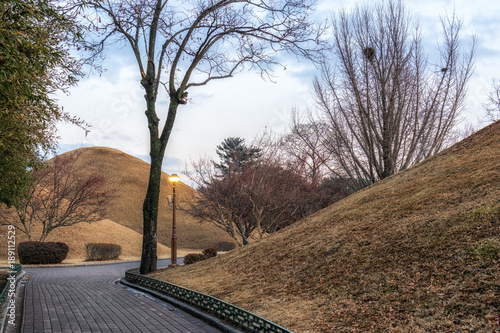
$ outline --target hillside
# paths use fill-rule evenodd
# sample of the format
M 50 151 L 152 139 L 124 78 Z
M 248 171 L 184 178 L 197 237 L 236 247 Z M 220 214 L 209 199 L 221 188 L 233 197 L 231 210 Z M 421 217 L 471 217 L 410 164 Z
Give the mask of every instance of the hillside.
M 66 228 L 60 228 L 53 231 L 49 236 L 47 241 L 61 241 L 69 245 L 70 250 L 66 259 L 77 259 L 86 257 L 85 243 L 108 243 L 119 244 L 122 248 L 120 259 L 124 260 L 131 259 L 136 259 L 141 256 L 142 246 L 142 235 L 130 229 L 109 220 L 103 220 L 93 223 L 82 223 Z M 163 245 L 159 244 L 158 251 L 158 257 L 162 258 L 170 256 L 170 248 Z
M 192 265 L 159 271 L 152 276 L 218 297 L 249 310 L 278 323 L 297 333 L 304 332 L 500 332 L 500 122 L 496 122 L 439 154 L 407 170 L 382 181 L 339 202 L 265 239 L 225 255 Z
M 55 229 L 49 236 L 47 241 L 58 241 L 66 243 L 70 249 L 66 258 L 62 264 L 75 263 L 80 263 L 85 261 L 86 255 L 85 243 L 111 243 L 121 245 L 122 251 L 119 260 L 137 260 L 141 258 L 142 244 L 142 235 L 130 229 L 106 219 L 93 223 L 81 223 L 68 227 Z M 6 238 L 7 232 L 7 226 L 0 226 L 0 253 L 7 253 L 7 242 Z M 158 247 L 158 258 L 169 258 L 171 253 L 169 247 L 159 244 Z M 23 241 L 27 241 L 28 237 L 19 231 L 16 231 L 16 243 L 18 244 Z M 178 249 L 178 256 L 183 256 L 196 250 L 190 249 Z M 7 265 L 7 257 L 3 255 L 0 259 L 0 265 Z M 33 228 L 36 235 L 38 233 L 37 228 Z
M 130 229 L 109 220 L 103 220 L 93 223 L 82 223 L 69 227 L 55 229 L 49 236 L 47 241 L 58 241 L 66 243 L 70 249 L 64 263 L 84 260 L 86 256 L 85 244 L 90 243 L 108 243 L 119 244 L 122 248 L 120 259 L 124 260 L 140 258 L 142 247 L 142 235 Z M 160 244 L 158 248 L 158 256 L 162 258 L 170 256 L 170 248 Z M 16 243 L 28 240 L 28 237 L 19 231 L 16 231 Z M 7 240 L 0 245 L 1 253 L 7 253 L 6 249 Z M 7 226 L 1 226 L 2 236 L 7 234 Z M 0 262 L 6 261 L 5 256 L 1 256 Z M 34 233 L 37 234 L 36 227 Z
M 77 165 L 79 172 L 104 176 L 108 187 L 116 190 L 117 195 L 106 209 L 106 218 L 141 234 L 143 226 L 142 213 L 142 206 L 147 187 L 149 172 L 149 164 L 137 158 L 114 149 L 101 147 L 90 147 L 75 150 L 64 154 L 70 154 L 76 152 L 80 153 Z M 177 217 L 178 248 L 201 249 L 214 246 L 218 241 L 231 241 L 230 237 L 218 228 L 208 223 L 201 224 L 185 214 L 178 212 Z M 158 226 L 158 241 L 163 244 L 170 245 L 172 216 L 172 208 L 168 206 L 166 195 L 172 195 L 172 186 L 168 179 L 168 174 L 162 173 Z M 192 189 L 182 182 L 177 184 L 176 193 L 179 199 L 187 198 Z

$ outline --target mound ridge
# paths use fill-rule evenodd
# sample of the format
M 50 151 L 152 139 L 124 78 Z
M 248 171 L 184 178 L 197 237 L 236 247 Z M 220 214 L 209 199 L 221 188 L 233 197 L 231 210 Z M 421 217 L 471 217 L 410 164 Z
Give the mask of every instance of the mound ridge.
M 192 265 L 155 272 L 152 276 L 215 296 L 256 313 L 296 332 L 496 332 L 500 329 L 500 123 L 496 122 L 455 145 L 411 168 L 377 183 L 265 239 L 225 255 Z
M 110 203 L 106 209 L 106 218 L 132 230 L 142 235 L 143 224 L 142 207 L 148 183 L 150 165 L 145 161 L 115 149 L 103 147 L 86 147 L 67 152 L 61 155 L 76 153 L 80 154 L 76 166 L 80 173 L 104 176 L 106 180 L 106 186 L 116 191 L 116 196 Z M 178 248 L 201 249 L 215 246 L 218 241 L 232 241 L 229 236 L 213 225 L 206 223 L 201 224 L 186 214 L 177 212 L 177 226 Z M 162 172 L 158 225 L 158 241 L 163 244 L 170 245 L 171 236 L 172 208 L 168 206 L 167 195 L 172 195 L 172 186 L 168 179 L 168 174 Z M 176 193 L 179 199 L 188 198 L 192 188 L 181 182 L 176 185 Z

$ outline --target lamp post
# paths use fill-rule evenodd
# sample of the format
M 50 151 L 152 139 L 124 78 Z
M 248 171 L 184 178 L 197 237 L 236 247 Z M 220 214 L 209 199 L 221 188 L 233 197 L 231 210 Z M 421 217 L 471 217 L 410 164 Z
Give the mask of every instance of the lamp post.
M 172 202 L 173 210 L 172 228 L 171 251 L 171 263 L 168 267 L 176 267 L 177 265 L 177 248 L 176 225 L 176 194 L 175 190 L 176 186 L 176 183 L 180 181 L 180 177 L 176 174 L 172 174 L 169 178 L 169 181 L 172 182 L 173 190 Z

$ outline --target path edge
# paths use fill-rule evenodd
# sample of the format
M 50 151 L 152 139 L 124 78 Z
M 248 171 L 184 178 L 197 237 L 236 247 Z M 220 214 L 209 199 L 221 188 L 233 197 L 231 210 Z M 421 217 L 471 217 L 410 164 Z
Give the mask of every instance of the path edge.
M 247 332 L 238 329 L 225 323 L 221 320 L 212 316 L 207 313 L 200 310 L 192 306 L 178 300 L 174 298 L 153 290 L 145 287 L 137 285 L 133 283 L 126 281 L 125 278 L 121 278 L 118 283 L 123 286 L 135 289 L 146 293 L 170 304 L 190 314 L 195 317 L 204 321 L 210 325 L 220 330 L 225 333 L 243 333 Z
M 24 285 L 22 285 L 21 280 L 25 277 L 26 273 L 23 269 L 16 277 L 15 284 L 15 293 L 14 297 L 16 301 L 16 316 L 14 328 L 9 325 L 11 324 L 7 324 L 7 317 L 8 313 L 7 304 L 3 304 L 3 307 L 1 307 L 0 320 L 0 332 L 2 333 L 19 332 L 22 325 L 23 316 L 24 300 Z

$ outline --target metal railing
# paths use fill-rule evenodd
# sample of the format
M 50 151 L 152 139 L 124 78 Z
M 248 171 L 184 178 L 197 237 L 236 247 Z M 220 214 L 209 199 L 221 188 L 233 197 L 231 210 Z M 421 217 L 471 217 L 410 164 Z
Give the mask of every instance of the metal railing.
M 8 280 L 3 290 L 0 295 L 0 308 L 3 304 L 3 303 L 7 297 L 9 288 L 10 288 L 10 284 Z M 10 266 L 10 271 L 8 272 L 15 272 L 16 277 L 22 270 L 22 265 L 20 264 L 15 264 Z
M 268 333 L 292 333 L 292 332 L 268 320 L 228 303 L 211 296 L 193 291 L 170 283 L 145 276 L 139 274 L 139 269 L 130 269 L 125 274 L 125 281 L 148 288 L 189 304 L 197 307 L 229 322 L 232 324 L 245 329 L 251 332 Z

